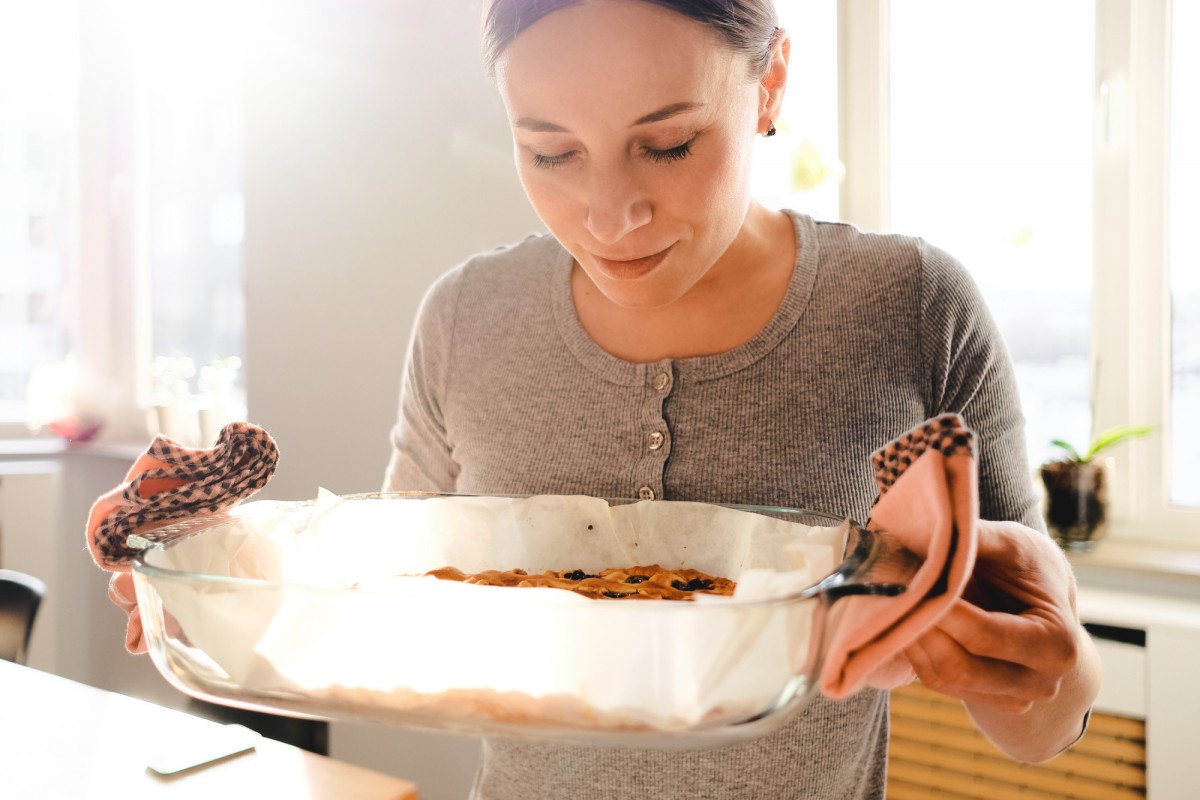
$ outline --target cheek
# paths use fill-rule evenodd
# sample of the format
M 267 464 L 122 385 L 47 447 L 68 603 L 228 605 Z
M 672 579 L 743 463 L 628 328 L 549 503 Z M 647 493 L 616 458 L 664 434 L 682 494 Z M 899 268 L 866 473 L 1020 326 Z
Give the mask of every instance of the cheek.
M 748 148 L 740 142 L 727 141 L 715 144 L 712 148 L 696 154 L 694 162 L 681 174 L 681 179 L 687 184 L 674 187 L 672 191 L 663 193 L 663 199 L 674 207 L 686 206 L 701 213 L 712 224 L 723 218 L 722 211 L 734 209 L 744 204 L 749 196 L 749 169 Z
M 574 205 L 571 193 L 553 176 L 535 167 L 518 166 L 518 176 L 525 193 L 535 212 L 544 223 L 552 229 L 569 219 Z

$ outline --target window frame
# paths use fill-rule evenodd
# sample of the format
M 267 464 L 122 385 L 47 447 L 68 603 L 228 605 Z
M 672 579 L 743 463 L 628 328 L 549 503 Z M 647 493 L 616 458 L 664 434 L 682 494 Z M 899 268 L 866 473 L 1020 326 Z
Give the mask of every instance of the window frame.
M 1200 510 L 1170 504 L 1170 264 L 1168 256 L 1171 0 L 1095 0 L 1095 24 L 1093 258 L 1091 333 L 1093 431 L 1128 423 L 1153 425 L 1154 435 L 1119 446 L 1110 492 L 1111 535 L 1146 543 L 1193 547 L 1200 530 Z M 840 153 L 848 168 L 841 195 L 841 218 L 865 230 L 890 231 L 890 66 L 890 0 L 838 0 Z
M 85 385 L 102 390 L 94 400 L 105 422 L 100 437 L 103 441 L 133 443 L 145 441 L 158 426 L 150 419 L 153 343 L 150 243 L 146 197 L 146 149 L 128 134 L 145 128 L 144 82 L 126 40 L 128 13 L 119 0 L 79 1 L 78 5 L 79 50 L 78 117 L 78 224 L 75 349 Z M 31 431 L 24 423 L 0 421 L 0 439 L 55 439 L 48 431 Z
M 115 114 L 136 108 L 134 70 L 129 51 L 121 47 L 120 16 L 112 13 L 111 3 L 80 2 L 80 181 L 79 358 L 87 370 L 109 387 L 104 439 L 139 442 L 148 436 L 144 407 L 147 377 L 143 367 L 150 359 L 150 293 L 143 227 L 138 225 L 135 151 L 115 147 L 116 126 L 130 122 L 116 119 Z

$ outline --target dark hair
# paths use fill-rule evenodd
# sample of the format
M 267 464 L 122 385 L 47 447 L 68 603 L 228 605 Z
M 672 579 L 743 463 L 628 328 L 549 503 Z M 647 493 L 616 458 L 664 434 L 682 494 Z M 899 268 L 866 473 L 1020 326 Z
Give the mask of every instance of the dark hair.
M 777 16 L 772 0 L 642 0 L 664 7 L 702 23 L 715 30 L 731 49 L 748 57 L 751 77 L 757 78 L 764 73 L 769 63 L 771 46 L 778 28 Z M 483 63 L 489 77 L 494 77 L 496 64 L 504 49 L 522 32 L 541 18 L 555 11 L 578 4 L 582 0 L 492 0 L 482 22 Z

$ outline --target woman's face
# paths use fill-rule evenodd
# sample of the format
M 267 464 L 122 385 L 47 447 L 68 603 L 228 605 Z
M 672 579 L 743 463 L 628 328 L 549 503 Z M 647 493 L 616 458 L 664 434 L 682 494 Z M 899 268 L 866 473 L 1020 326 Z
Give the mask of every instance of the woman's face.
M 711 28 L 670 10 L 638 0 L 585 1 L 542 17 L 510 43 L 497 64 L 497 82 L 512 125 L 519 176 L 536 212 L 596 286 L 612 302 L 628 308 L 655 308 L 674 302 L 718 269 L 734 268 L 724 256 L 738 235 L 749 208 L 748 180 L 754 136 L 767 126 L 765 91 L 748 74 L 747 58 L 730 50 Z

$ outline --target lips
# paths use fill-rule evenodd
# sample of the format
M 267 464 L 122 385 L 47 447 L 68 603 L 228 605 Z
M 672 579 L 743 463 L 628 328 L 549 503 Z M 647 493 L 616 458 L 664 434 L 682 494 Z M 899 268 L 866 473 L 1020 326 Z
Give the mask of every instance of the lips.
M 651 272 L 663 261 L 673 248 L 674 244 L 652 255 L 629 259 L 611 259 L 592 254 L 593 259 L 600 271 L 610 278 L 616 280 L 633 280 L 641 277 Z

